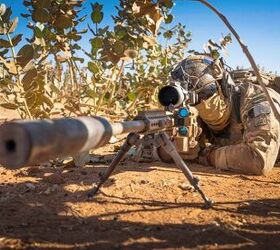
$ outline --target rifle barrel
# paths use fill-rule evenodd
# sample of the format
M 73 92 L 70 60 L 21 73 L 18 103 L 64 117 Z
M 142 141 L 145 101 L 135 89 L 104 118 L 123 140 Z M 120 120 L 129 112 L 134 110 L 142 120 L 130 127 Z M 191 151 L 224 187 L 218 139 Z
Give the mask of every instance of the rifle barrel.
M 41 163 L 51 159 L 54 159 L 59 157 L 74 156 L 82 152 L 99 147 L 108 143 L 112 136 L 132 132 L 141 132 L 145 130 L 146 126 L 145 122 L 141 120 L 120 122 L 116 123 L 110 123 L 107 119 L 98 116 L 94 117 L 65 118 L 53 120 L 18 121 L 7 122 L 0 127 L 0 164 L 8 168 L 14 168 Z

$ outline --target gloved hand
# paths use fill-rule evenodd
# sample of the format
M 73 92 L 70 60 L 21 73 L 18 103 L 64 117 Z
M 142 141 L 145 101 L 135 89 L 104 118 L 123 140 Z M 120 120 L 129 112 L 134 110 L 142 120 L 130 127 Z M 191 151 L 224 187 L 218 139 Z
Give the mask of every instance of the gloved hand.
M 211 145 L 201 150 L 199 154 L 198 160 L 199 164 L 207 166 L 213 166 L 215 165 L 214 158 L 214 153 L 215 151 L 218 147 L 214 145 Z

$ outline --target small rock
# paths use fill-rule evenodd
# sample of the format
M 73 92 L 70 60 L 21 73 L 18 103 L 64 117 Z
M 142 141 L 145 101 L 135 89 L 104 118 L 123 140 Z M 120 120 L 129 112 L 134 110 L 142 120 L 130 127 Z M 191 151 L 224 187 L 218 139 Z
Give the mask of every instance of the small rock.
M 49 161 L 47 162 L 45 162 L 40 165 L 40 166 L 45 167 L 51 167 L 54 165 Z
M 64 166 L 63 174 L 65 172 L 66 174 L 68 170 L 70 172 L 73 171 L 71 172 L 75 171 L 71 168 L 76 168 L 76 166 L 74 160 L 70 160 L 70 161 L 65 162 L 63 168 Z M 66 169 L 67 168 L 69 169 Z
M 90 159 L 90 163 L 105 163 L 104 156 L 91 156 Z
M 216 222 L 218 221 L 214 221 L 210 224 L 217 227 L 220 227 L 220 223 Z
M 243 223 L 241 221 L 237 220 L 232 223 L 236 226 L 243 226 Z
M 48 194 L 47 195 L 51 193 L 51 187 L 48 187 L 46 191 L 44 191 L 44 194 Z
M 63 177 L 60 174 L 56 173 L 55 174 L 51 174 L 44 177 L 43 180 L 45 182 L 52 184 L 63 184 L 65 182 Z
M 30 176 L 35 176 L 42 173 L 42 170 L 38 167 L 32 167 L 27 170 L 27 175 Z
M 109 141 L 110 144 L 113 144 L 118 142 L 119 140 L 114 136 L 112 136 Z
M 34 184 L 30 183 L 26 183 L 25 186 L 30 190 L 35 190 L 36 186 Z
M 148 184 L 150 182 L 147 180 L 142 180 L 141 179 L 140 184 Z
M 63 169 L 62 172 L 62 174 L 65 174 L 70 173 L 75 171 L 72 169 Z
M 194 187 L 189 184 L 185 183 L 181 183 L 183 184 L 179 184 L 178 187 L 183 190 L 186 191 L 194 191 L 195 190 Z
M 58 189 L 58 185 L 54 184 L 56 185 L 51 186 L 53 187 L 48 187 L 46 191 L 45 190 L 44 194 L 48 194 L 47 195 L 54 192 Z
M 145 226 L 144 231 L 148 232 L 152 231 L 153 228 L 151 227 L 146 227 Z
M 244 219 L 241 219 L 241 221 L 244 225 L 245 224 L 248 222 Z

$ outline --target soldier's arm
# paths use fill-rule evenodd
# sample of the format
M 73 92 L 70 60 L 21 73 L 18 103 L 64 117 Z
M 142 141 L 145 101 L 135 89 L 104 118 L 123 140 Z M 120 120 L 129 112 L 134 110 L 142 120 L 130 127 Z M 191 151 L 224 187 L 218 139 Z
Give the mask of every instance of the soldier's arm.
M 266 101 L 261 102 L 256 104 L 248 110 L 244 111 L 246 114 L 243 118 L 244 131 L 243 138 L 243 142 L 239 144 L 212 148 L 207 155 L 207 159 L 209 163 L 219 169 L 231 170 L 260 175 L 265 175 L 272 169 L 278 156 L 280 140 L 279 136 L 280 134 L 280 126 L 278 122 Z

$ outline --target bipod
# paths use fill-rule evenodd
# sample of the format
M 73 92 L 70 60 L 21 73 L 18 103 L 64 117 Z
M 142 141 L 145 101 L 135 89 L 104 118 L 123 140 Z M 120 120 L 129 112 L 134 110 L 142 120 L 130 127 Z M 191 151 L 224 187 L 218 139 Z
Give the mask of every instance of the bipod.
M 177 167 L 180 168 L 190 183 L 194 188 L 201 196 L 205 204 L 205 208 L 209 208 L 213 206 L 213 201 L 208 198 L 201 189 L 199 185 L 199 180 L 196 176 L 195 178 L 192 173 L 186 164 L 177 151 L 176 148 L 170 139 L 168 135 L 164 132 L 156 133 L 154 142 L 156 147 L 162 147 L 170 156 L 173 160 Z M 89 198 L 94 196 L 98 192 L 101 187 L 108 179 L 117 166 L 123 159 L 131 147 L 135 145 L 137 146 L 140 142 L 140 138 L 138 134 L 134 133 L 130 133 L 127 138 L 125 142 L 109 166 L 105 174 L 100 176 L 100 182 L 93 188 L 94 189 L 87 194 Z
M 88 193 L 88 197 L 90 198 L 94 196 L 99 190 L 104 183 L 106 182 L 113 172 L 117 166 L 123 159 L 132 146 L 137 145 L 137 144 L 140 140 L 140 136 L 138 134 L 134 133 L 130 133 L 127 137 L 126 141 L 124 143 L 121 147 L 119 151 L 116 155 L 107 169 L 105 173 L 100 175 L 100 180 L 98 184 Z
M 188 180 L 189 182 L 194 188 L 201 196 L 204 201 L 205 205 L 205 208 L 211 208 L 214 202 L 207 197 L 202 190 L 199 185 L 199 179 L 193 175 L 191 171 L 186 164 L 177 151 L 176 147 L 175 146 L 170 139 L 168 135 L 164 132 L 159 132 L 155 137 L 156 147 L 160 146 L 165 150 L 167 154 L 169 154 L 178 168 L 180 168 Z

